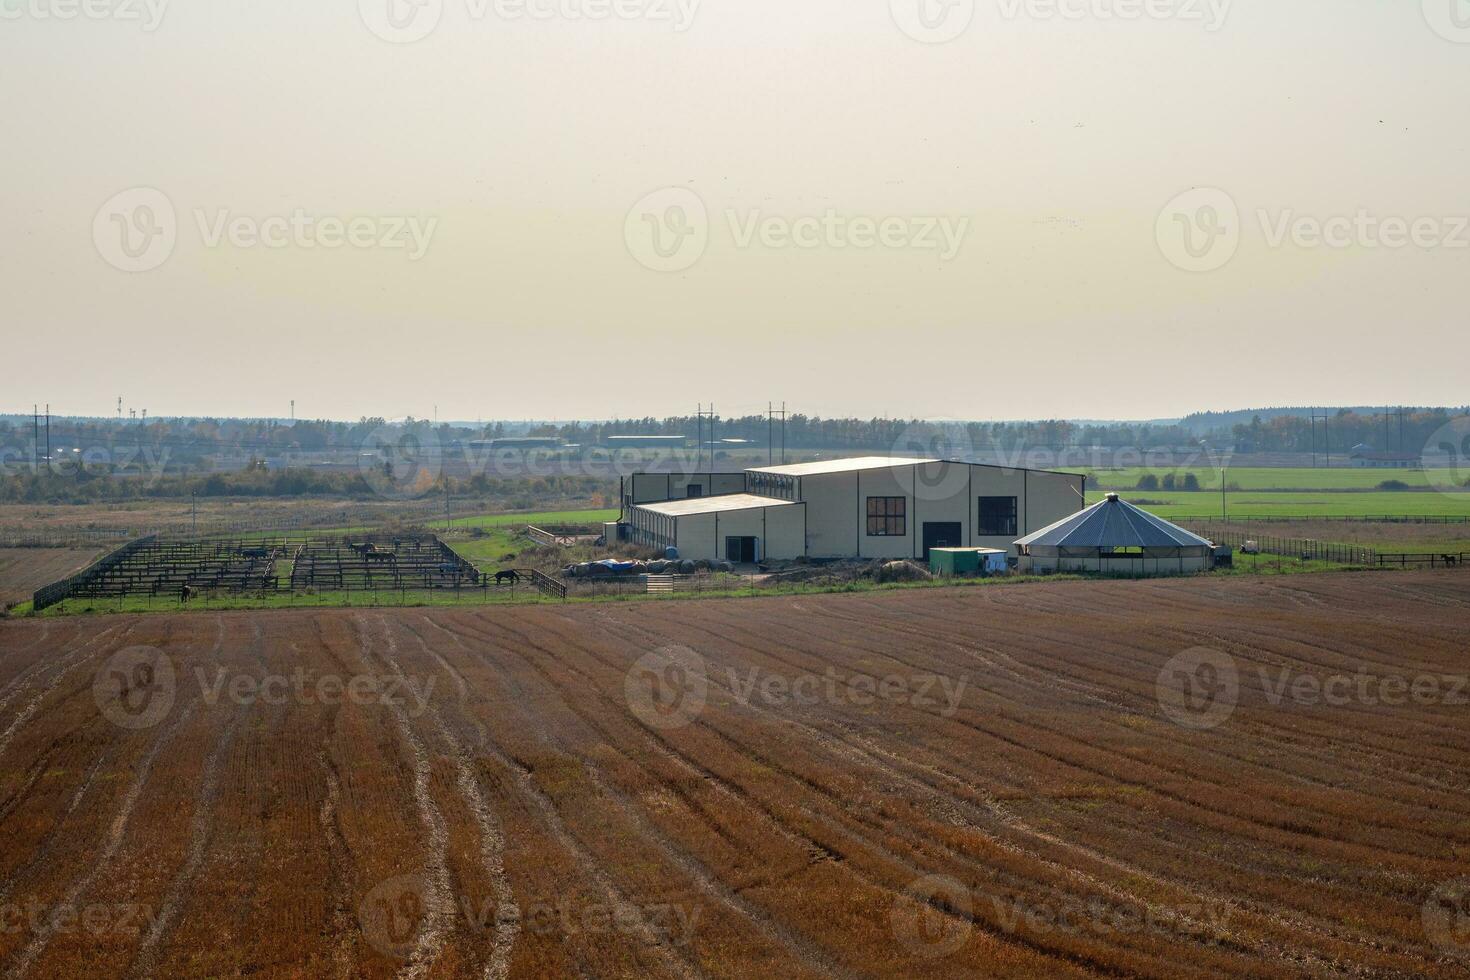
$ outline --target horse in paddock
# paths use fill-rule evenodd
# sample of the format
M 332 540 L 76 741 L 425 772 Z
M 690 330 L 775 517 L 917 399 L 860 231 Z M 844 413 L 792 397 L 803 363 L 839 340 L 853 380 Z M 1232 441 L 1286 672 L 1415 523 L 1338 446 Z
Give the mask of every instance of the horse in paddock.
M 507 581 L 513 584 L 518 583 L 522 577 L 516 570 L 503 570 L 495 573 L 494 577 L 497 586 L 503 585 Z
M 196 588 L 186 584 L 180 587 L 179 598 L 182 603 L 187 604 L 196 594 Z

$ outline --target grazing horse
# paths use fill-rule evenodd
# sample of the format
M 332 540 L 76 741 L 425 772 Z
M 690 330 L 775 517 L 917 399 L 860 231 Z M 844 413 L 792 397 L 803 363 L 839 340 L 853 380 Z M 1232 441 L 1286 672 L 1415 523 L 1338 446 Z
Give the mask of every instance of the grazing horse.
M 1459 555 L 1444 554 L 1442 558 L 1446 565 L 1450 567 L 1458 566 L 1459 562 Z
M 179 597 L 181 602 L 186 604 L 196 595 L 196 590 L 190 585 L 185 584 L 180 587 Z
M 503 570 L 495 573 L 495 580 L 497 587 L 508 581 L 514 584 L 521 580 L 520 574 L 514 570 Z

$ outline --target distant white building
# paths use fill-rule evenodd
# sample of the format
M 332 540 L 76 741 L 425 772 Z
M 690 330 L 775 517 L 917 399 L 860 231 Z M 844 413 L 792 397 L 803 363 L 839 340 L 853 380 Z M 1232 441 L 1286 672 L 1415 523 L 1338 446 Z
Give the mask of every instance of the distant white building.
M 986 547 L 1009 549 L 1017 538 L 1081 510 L 1085 504 L 1085 476 L 946 460 L 897 457 L 863 457 L 749 469 L 739 473 L 640 473 L 623 480 L 621 537 L 653 548 L 676 548 L 681 557 L 747 561 L 809 558 L 881 558 L 926 560 L 935 547 Z
M 1420 469 L 1424 466 L 1422 457 L 1418 454 L 1379 452 L 1364 444 L 1353 447 L 1350 456 L 1353 466 L 1359 468 Z

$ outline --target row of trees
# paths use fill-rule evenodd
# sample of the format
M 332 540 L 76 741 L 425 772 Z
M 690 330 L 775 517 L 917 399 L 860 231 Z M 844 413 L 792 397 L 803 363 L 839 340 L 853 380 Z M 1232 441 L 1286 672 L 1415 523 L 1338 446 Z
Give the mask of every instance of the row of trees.
M 0 503 L 91 503 L 157 499 L 253 497 L 258 498 L 328 497 L 364 500 L 379 499 L 381 484 L 376 486 L 361 473 L 323 472 L 294 468 L 269 471 L 258 468 L 203 476 L 168 475 L 153 477 L 114 478 L 107 475 L 83 472 L 63 474 L 19 472 L 0 477 Z M 428 499 L 447 492 L 455 496 L 494 499 L 511 497 L 539 500 L 615 500 L 617 482 L 588 476 L 542 476 L 531 478 L 498 478 L 481 474 L 463 480 L 442 476 L 413 495 Z
M 1404 410 L 1402 417 L 1397 413 L 1362 414 L 1349 410 L 1340 410 L 1314 422 L 1310 415 L 1279 415 L 1264 419 L 1258 414 L 1249 423 L 1237 423 L 1230 428 L 1230 438 L 1238 452 L 1312 452 L 1325 453 L 1329 447 L 1334 454 L 1345 454 L 1355 446 L 1366 445 L 1380 451 L 1415 454 L 1440 448 L 1430 444 L 1453 419 L 1464 417 L 1443 409 Z

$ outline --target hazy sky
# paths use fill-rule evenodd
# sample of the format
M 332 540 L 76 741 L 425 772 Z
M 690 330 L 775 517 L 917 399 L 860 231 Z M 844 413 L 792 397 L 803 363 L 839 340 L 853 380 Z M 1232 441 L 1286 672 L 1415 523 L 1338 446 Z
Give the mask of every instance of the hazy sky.
M 235 414 L 320 416 L 575 417 L 680 413 L 712 400 L 724 415 L 762 411 L 771 398 L 811 414 L 952 417 L 1163 417 L 1197 409 L 1276 404 L 1465 403 L 1470 334 L 1467 326 L 1470 1 L 1143 0 L 597 0 L 0 0 L 0 121 L 8 138 L 0 163 L 0 277 L 6 358 L 0 410 L 110 414 L 118 397 L 153 414 Z

